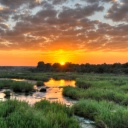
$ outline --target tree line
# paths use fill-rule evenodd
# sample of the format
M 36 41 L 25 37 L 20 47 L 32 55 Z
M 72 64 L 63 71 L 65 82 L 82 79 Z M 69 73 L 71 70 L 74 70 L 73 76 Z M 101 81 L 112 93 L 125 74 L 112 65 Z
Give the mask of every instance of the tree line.
M 45 72 L 51 72 L 49 71 L 58 72 L 75 72 L 90 73 L 117 73 L 115 74 L 119 73 L 119 74 L 121 73 L 128 74 L 128 62 L 123 64 L 119 63 L 109 64 L 103 63 L 105 64 L 88 64 L 90 63 L 83 64 L 74 64 L 70 62 L 65 63 L 65 65 L 61 65 L 60 63 L 53 63 L 55 64 L 48 63 L 44 63 L 43 61 L 39 61 L 41 62 L 38 62 L 36 69 L 36 71 Z

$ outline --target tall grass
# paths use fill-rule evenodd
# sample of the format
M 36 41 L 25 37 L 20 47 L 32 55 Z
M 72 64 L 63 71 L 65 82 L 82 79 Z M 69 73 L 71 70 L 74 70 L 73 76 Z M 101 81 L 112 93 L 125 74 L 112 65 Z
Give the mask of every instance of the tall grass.
M 18 81 L 8 80 L 0 80 L 0 89 L 2 89 L 6 88 L 11 89 L 15 92 L 29 92 L 33 91 L 33 85 L 29 83 L 25 82 Z
M 69 86 L 65 87 L 64 87 L 63 91 L 63 95 L 66 96 L 70 97 L 71 98 L 76 100 L 85 99 L 93 99 L 98 101 L 102 100 L 113 101 L 116 103 L 124 105 L 128 105 L 128 96 L 127 94 L 123 94 L 125 93 L 121 90 L 115 89 L 109 89 L 91 88 L 87 90 L 79 88 L 76 88 Z
M 98 102 L 94 100 L 82 100 L 80 101 L 73 106 L 73 107 L 75 114 L 76 114 L 83 117 L 88 118 L 95 121 L 98 127 L 103 128 L 127 128 L 128 126 L 128 107 L 126 107 L 120 106 L 111 102 L 104 101 L 100 101 Z
M 87 89 L 90 87 L 91 87 L 91 82 L 86 81 L 82 79 L 76 79 L 76 83 L 75 83 L 77 87 Z
M 47 101 L 41 101 L 41 102 L 36 104 L 35 107 L 30 107 L 26 102 L 22 102 L 14 100 L 15 101 L 9 100 L 8 101 L 2 102 L 0 102 L 0 128 L 80 128 L 78 123 L 75 118 L 71 116 L 72 114 L 73 113 L 64 106 L 57 103 L 51 104 Z M 58 108 L 58 112 L 57 110 Z M 43 107 L 44 106 L 46 107 Z
M 42 81 L 37 81 L 37 86 L 44 86 L 44 82 Z
M 33 91 L 33 85 L 29 83 L 25 82 L 16 82 L 14 80 L 11 86 L 11 89 L 15 92 L 26 92 L 27 93 Z
M 13 81 L 11 80 L 0 80 L 0 89 L 9 88 L 10 88 L 11 85 Z

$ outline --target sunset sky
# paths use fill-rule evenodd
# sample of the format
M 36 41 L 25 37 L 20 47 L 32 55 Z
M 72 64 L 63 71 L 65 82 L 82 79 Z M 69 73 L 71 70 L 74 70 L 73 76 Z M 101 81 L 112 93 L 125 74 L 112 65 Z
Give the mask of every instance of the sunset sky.
M 39 61 L 43 61 L 46 63 L 52 63 L 57 62 L 62 63 L 66 62 L 79 63 L 89 63 L 93 64 L 106 63 L 113 63 L 117 62 L 124 63 L 128 61 L 128 0 L 0 0 L 0 66 L 14 65 L 19 66 L 19 65 L 28 66 L 36 66 Z

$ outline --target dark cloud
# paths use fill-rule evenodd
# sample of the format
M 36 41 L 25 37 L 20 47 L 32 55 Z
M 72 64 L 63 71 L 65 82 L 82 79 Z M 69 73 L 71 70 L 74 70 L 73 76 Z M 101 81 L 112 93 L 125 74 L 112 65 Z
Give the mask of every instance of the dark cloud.
M 113 0 L 81 0 L 84 1 L 91 3 L 95 3 L 104 2 L 113 2 Z
M 37 2 L 34 0 L 0 0 L 0 3 L 5 6 L 9 7 L 11 9 L 16 9 L 23 5 L 27 4 L 31 4 L 31 5 Z
M 10 27 L 5 24 L 2 24 L 1 22 L 0 27 L 0 28 L 4 29 L 8 29 Z
M 51 0 L 53 4 L 61 4 L 68 1 L 69 0 Z
M 126 5 L 121 5 L 110 0 L 86 0 L 86 4 L 81 3 L 82 0 L 79 0 L 79 2 L 75 2 L 73 7 L 68 5 L 72 4 L 67 0 L 57 0 L 43 1 L 27 0 L 29 1 L 23 0 L 0 0 L 3 8 L 0 11 L 0 48 L 15 49 L 41 49 L 45 47 L 50 48 L 48 49 L 55 48 L 63 48 L 69 46 L 75 49 L 76 48 L 91 50 L 110 50 L 115 49 L 120 50 L 126 49 L 128 45 L 127 37 L 128 33 L 128 25 L 126 24 L 112 25 L 95 20 L 93 21 L 88 18 L 98 12 L 99 14 L 103 12 L 105 7 L 103 5 L 101 6 L 100 2 L 113 2 L 112 6 L 109 10 L 109 15 L 105 17 L 115 20 L 113 21 L 121 21 L 117 19 L 122 17 L 123 22 L 127 20 L 126 13 L 123 14 L 123 18 L 121 14 L 127 10 L 119 9 L 124 7 Z M 15 25 L 11 28 L 8 23 Z M 116 12 L 119 16 L 116 19 Z M 128 4 L 128 2 L 124 0 L 125 4 Z M 11 21 L 7 20 L 11 17 Z M 37 13 L 33 13 L 34 10 Z M 7 23 L 4 21 L 8 21 Z
M 126 0 L 122 0 L 120 3 L 116 3 L 116 1 L 108 11 L 108 14 L 104 17 L 107 18 L 112 19 L 112 20 L 117 22 L 126 21 L 127 23 L 128 19 L 128 1 Z

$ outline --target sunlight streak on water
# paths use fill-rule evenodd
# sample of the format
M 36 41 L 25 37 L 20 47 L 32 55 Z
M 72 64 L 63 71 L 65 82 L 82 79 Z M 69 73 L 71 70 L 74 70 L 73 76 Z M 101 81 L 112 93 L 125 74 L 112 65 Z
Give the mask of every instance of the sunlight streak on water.
M 55 80 L 51 78 L 48 82 L 45 82 L 45 85 L 49 87 L 59 87 L 63 86 L 61 87 L 66 86 L 70 86 L 68 85 L 75 87 L 75 81 L 73 80 L 65 80 L 63 79 L 59 80 Z
M 38 92 L 40 91 L 35 92 L 31 95 L 26 96 L 24 93 L 18 94 L 13 92 L 10 98 L 11 99 L 16 99 L 21 101 L 25 101 L 32 105 L 37 102 L 43 99 L 46 99 L 52 102 L 56 101 L 59 102 L 63 103 L 70 106 L 71 105 L 76 101 L 74 101 L 63 96 L 62 91 L 63 91 L 63 87 L 66 86 L 70 86 L 68 85 L 75 87 L 75 81 L 73 80 L 65 80 L 63 79 L 59 80 L 55 80 L 51 78 L 49 81 L 44 83 L 46 88 L 47 88 L 47 91 L 45 92 Z M 36 81 L 34 81 L 23 79 L 10 79 L 12 80 L 19 81 L 23 81 L 33 84 L 35 89 L 38 90 L 40 90 L 41 87 L 37 87 L 36 85 Z M 2 91 L 1 89 L 0 96 L 0 100 L 6 100 L 5 95 Z M 42 87 L 44 87 L 43 85 Z

